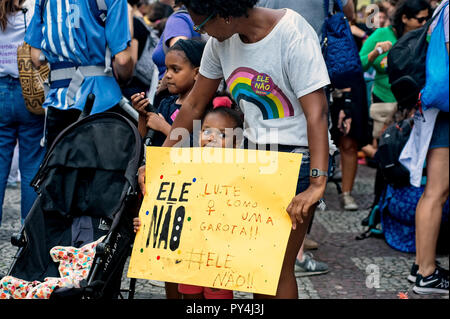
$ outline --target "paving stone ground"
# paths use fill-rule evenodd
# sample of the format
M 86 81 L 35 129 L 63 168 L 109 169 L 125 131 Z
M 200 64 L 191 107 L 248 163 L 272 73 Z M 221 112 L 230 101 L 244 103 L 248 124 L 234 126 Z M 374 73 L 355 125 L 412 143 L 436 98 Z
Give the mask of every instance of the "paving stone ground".
M 327 187 L 325 199 L 327 206 L 326 211 L 317 211 L 311 231 L 310 238 L 320 243 L 319 249 L 312 252 L 315 258 L 325 262 L 329 265 L 330 271 L 323 275 L 297 278 L 299 299 L 399 299 L 399 293 L 405 293 L 411 299 L 449 299 L 448 295 L 434 295 L 420 296 L 413 293 L 411 285 L 406 279 L 415 255 L 398 251 L 390 247 L 383 239 L 375 238 L 368 238 L 361 241 L 355 240 L 356 236 L 362 233 L 366 229 L 361 225 L 361 221 L 369 212 L 369 208 L 374 198 L 373 194 L 375 170 L 366 166 L 359 166 L 353 194 L 360 208 L 357 212 L 350 212 L 342 211 L 339 206 L 338 195 L 335 185 L 330 183 Z M 7 188 L 3 210 L 3 220 L 0 230 L 0 274 L 5 274 L 12 263 L 12 259 L 17 249 L 10 244 L 10 238 L 12 234 L 20 229 L 20 190 Z M 147 280 L 137 280 L 135 295 L 135 299 L 165 299 L 164 289 L 161 283 Z M 447 270 L 449 265 L 448 242 L 447 248 L 436 257 Z M 252 295 L 248 293 L 235 292 L 233 296 L 237 299 L 251 299 Z M 126 276 L 127 265 L 126 264 L 122 282 L 122 288 L 129 288 L 129 280 Z

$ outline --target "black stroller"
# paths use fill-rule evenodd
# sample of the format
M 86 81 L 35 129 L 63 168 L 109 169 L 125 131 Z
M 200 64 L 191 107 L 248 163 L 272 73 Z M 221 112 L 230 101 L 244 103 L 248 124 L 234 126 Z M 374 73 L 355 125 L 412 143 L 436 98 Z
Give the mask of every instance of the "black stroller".
M 111 112 L 89 115 L 95 97 L 90 94 L 85 108 L 78 121 L 61 132 L 49 149 L 32 184 L 38 194 L 37 198 L 25 221 L 20 233 L 11 238 L 12 244 L 19 247 L 8 275 L 28 281 L 42 281 L 47 277 L 60 277 L 57 264 L 50 258 L 49 250 L 55 246 L 65 246 L 80 247 L 105 235 L 104 240 L 96 247 L 94 260 L 87 279 L 81 283 L 80 288 L 56 288 L 49 298 L 100 299 L 118 298 L 122 296 L 120 286 L 124 266 L 129 255 L 134 238 L 132 220 L 138 213 L 141 202 L 141 198 L 137 180 L 137 171 L 143 155 L 142 141 L 135 124 L 124 116 Z M 133 298 L 135 280 L 132 280 L 128 291 L 128 298 Z

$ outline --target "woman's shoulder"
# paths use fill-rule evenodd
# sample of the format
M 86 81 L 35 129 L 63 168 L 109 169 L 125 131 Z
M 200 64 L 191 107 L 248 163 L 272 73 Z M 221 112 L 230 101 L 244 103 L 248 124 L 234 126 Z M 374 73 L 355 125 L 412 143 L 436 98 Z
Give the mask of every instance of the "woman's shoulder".
M 279 22 L 280 26 L 279 30 L 284 36 L 292 39 L 293 38 L 303 39 L 311 37 L 317 37 L 317 34 L 313 28 L 303 16 L 292 9 L 286 8 L 286 12 L 282 19 Z
M 187 10 L 181 9 L 177 11 L 176 11 L 171 15 L 169 17 L 166 25 L 168 24 L 175 23 L 184 22 L 188 24 L 193 24 L 193 22 Z
M 392 36 L 395 36 L 392 26 L 387 26 L 389 27 L 384 27 L 376 29 L 371 35 L 371 37 L 377 37 L 384 38 Z

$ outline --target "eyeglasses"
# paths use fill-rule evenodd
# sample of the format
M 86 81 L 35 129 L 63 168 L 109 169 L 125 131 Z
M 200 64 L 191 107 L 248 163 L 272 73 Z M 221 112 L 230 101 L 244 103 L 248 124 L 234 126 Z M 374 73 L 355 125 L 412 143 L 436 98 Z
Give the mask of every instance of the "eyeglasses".
M 208 138 L 212 136 L 216 139 L 219 140 L 223 140 L 226 136 L 226 134 L 218 129 L 209 128 L 205 128 L 207 129 L 202 130 L 201 134 L 206 138 Z
M 203 34 L 206 32 L 203 29 L 203 28 L 208 21 L 215 16 L 215 14 L 211 14 L 204 22 L 199 25 L 194 25 L 193 28 L 194 31 L 201 34 Z
M 429 18 L 427 17 L 419 17 L 421 18 L 417 17 L 413 17 L 420 23 L 426 22 Z

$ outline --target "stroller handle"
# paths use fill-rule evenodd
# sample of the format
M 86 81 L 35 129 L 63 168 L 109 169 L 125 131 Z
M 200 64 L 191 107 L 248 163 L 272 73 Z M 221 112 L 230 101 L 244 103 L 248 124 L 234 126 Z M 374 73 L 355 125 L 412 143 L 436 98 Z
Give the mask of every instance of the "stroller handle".
M 85 118 L 90 115 L 90 114 L 92 110 L 95 99 L 95 95 L 92 93 L 90 93 L 87 98 L 85 106 L 78 120 L 84 119 Z

